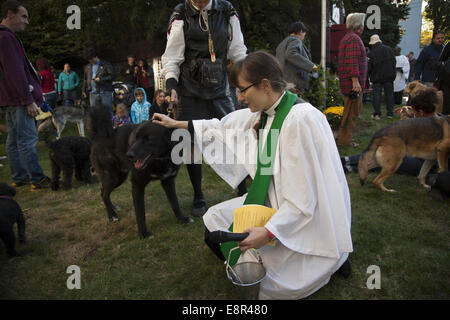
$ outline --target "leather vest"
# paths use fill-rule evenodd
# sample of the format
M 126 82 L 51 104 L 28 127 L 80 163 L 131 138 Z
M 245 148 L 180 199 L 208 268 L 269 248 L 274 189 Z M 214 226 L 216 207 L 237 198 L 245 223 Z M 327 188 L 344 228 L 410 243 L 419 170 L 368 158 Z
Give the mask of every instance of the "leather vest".
M 231 35 L 229 33 L 229 19 L 235 12 L 232 6 L 228 1 L 222 0 L 213 0 L 212 6 L 208 16 L 209 27 L 213 42 L 216 59 L 215 64 L 219 65 L 221 70 L 220 80 L 215 84 L 205 86 L 204 82 L 205 73 L 201 63 L 211 63 L 211 58 L 208 40 L 209 35 L 208 31 L 203 31 L 200 26 L 199 21 L 199 11 L 192 6 L 189 0 L 184 3 L 177 6 L 172 14 L 171 21 L 175 20 L 184 20 L 185 50 L 185 60 L 180 67 L 180 75 L 178 85 L 180 96 L 193 96 L 208 100 L 211 99 L 226 97 L 227 76 L 226 69 L 228 43 Z M 204 25 L 202 21 L 203 29 Z

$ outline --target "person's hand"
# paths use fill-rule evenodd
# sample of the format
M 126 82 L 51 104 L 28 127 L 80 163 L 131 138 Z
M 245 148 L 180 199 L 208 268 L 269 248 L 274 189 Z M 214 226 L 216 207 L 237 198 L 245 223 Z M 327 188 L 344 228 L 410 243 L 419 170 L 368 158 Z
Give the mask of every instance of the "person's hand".
M 358 93 L 362 91 L 362 89 L 359 83 L 359 81 L 353 81 L 352 88 L 353 91 L 358 92 Z
M 34 118 L 35 117 L 40 114 L 39 109 L 35 102 L 32 103 L 26 106 L 27 110 L 27 112 L 30 116 Z
M 156 123 L 167 128 L 175 128 L 177 121 L 173 119 L 168 116 L 163 114 L 155 113 L 152 118 L 152 122 L 155 123 Z
M 249 233 L 249 236 L 242 241 L 238 242 L 239 248 L 242 252 L 244 252 L 250 248 L 258 249 L 262 247 L 268 243 L 271 240 L 267 231 L 266 228 L 262 227 L 256 227 L 245 230 L 244 233 Z
M 100 78 L 98 77 L 93 80 L 96 82 L 100 82 Z
M 82 96 L 85 100 L 87 98 L 87 94 L 84 92 L 82 92 Z
M 130 74 L 130 72 L 128 68 L 126 71 L 126 74 Z
M 316 65 L 315 64 L 311 71 L 312 72 L 317 72 L 318 70 L 318 66 Z
M 168 102 L 173 102 L 174 104 L 178 104 L 178 95 L 175 89 L 171 89 L 170 101 Z
M 171 103 L 170 102 L 170 98 L 172 98 L 170 96 L 166 96 L 164 99 L 167 104 Z

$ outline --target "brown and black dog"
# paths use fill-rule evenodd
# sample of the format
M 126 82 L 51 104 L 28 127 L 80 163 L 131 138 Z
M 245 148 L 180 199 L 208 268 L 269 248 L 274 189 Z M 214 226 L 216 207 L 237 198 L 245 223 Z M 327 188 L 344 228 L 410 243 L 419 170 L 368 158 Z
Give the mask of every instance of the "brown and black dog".
M 380 174 L 372 181 L 380 190 L 392 192 L 396 190 L 388 189 L 382 184 L 388 177 L 394 174 L 400 165 L 404 156 L 417 157 L 425 160 L 418 177 L 420 182 L 425 188 L 431 189 L 425 182 L 425 177 L 437 159 L 439 166 L 439 172 L 443 172 L 447 170 L 447 163 L 450 152 L 450 116 L 437 116 L 429 118 L 416 118 L 399 121 L 377 131 L 366 149 L 361 155 L 359 160 L 358 169 L 361 185 L 363 185 L 367 177 L 368 170 L 377 167 L 382 167 Z

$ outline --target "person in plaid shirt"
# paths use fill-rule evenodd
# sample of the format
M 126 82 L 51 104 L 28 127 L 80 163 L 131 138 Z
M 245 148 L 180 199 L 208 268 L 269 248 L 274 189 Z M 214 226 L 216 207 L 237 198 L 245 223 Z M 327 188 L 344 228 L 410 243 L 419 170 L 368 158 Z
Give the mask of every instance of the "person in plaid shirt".
M 358 146 L 353 140 L 353 132 L 357 122 L 357 118 L 362 109 L 362 91 L 365 87 L 367 75 L 367 59 L 365 47 L 360 37 L 363 32 L 364 27 L 365 13 L 352 13 L 347 16 L 346 22 L 347 32 L 340 42 L 338 53 L 338 76 L 340 80 L 341 91 L 344 96 L 344 112 L 337 140 L 337 146 L 345 146 L 347 145 Z

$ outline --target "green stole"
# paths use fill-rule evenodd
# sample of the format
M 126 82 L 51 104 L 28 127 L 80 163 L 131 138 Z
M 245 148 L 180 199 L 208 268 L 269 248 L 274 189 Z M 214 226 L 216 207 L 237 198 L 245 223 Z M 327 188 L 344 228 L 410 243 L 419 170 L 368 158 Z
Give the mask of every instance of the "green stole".
M 272 151 L 272 139 L 278 139 L 279 134 L 273 137 L 272 136 L 273 130 L 278 130 L 279 133 L 283 123 L 290 110 L 297 100 L 298 96 L 287 91 L 286 91 L 281 101 L 276 110 L 275 116 L 269 132 L 263 149 L 263 153 L 261 153 L 262 141 L 262 135 L 261 135 L 258 143 L 257 168 L 255 176 L 243 205 L 252 204 L 265 205 L 265 203 L 272 174 L 273 166 L 276 150 Z M 236 240 L 231 242 L 225 242 L 221 244 L 221 250 L 226 260 L 230 250 L 238 246 Z M 241 253 L 241 250 L 234 250 L 230 257 L 230 265 L 235 265 Z M 264 129 L 267 121 L 267 114 L 263 112 L 261 129 Z M 266 155 L 271 160 L 266 163 L 262 163 L 259 155 Z M 233 224 L 230 225 L 229 231 L 233 231 Z M 277 146 L 277 141 L 274 140 L 274 145 Z M 263 169 L 266 174 L 260 174 Z M 267 173 L 269 169 L 270 174 Z

